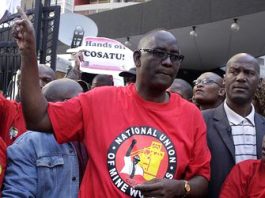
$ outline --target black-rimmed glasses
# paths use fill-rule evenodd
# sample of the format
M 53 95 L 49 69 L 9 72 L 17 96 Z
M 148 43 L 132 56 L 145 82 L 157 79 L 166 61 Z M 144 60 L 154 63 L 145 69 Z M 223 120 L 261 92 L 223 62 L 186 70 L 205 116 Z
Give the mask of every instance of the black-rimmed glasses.
M 198 84 L 206 85 L 213 84 L 214 83 L 221 87 L 222 86 L 218 84 L 220 83 L 218 83 L 213 80 L 209 79 L 196 79 L 198 80 L 194 80 L 193 82 L 195 86 L 200 85 Z
M 169 56 L 171 61 L 173 63 L 180 63 L 184 60 L 184 56 L 179 54 L 166 52 L 167 51 L 156 49 L 141 49 L 138 51 L 142 51 L 147 52 L 152 54 L 156 57 L 162 59 L 160 60 L 164 60 L 168 58 Z

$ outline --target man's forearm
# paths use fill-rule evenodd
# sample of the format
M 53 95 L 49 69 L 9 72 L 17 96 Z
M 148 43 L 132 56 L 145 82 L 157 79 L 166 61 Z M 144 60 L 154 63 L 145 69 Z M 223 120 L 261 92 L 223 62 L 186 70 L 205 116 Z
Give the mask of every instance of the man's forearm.
M 22 80 L 21 87 L 21 99 L 23 106 L 23 110 L 25 119 L 27 124 L 27 128 L 32 130 L 36 129 L 36 128 L 35 124 L 39 122 L 46 111 L 47 105 L 47 101 L 46 101 L 41 93 L 39 82 L 38 70 L 36 53 L 34 48 L 31 49 L 33 50 L 22 51 L 21 54 L 21 82 Z
M 51 131 L 52 127 L 48 116 L 47 111 L 48 102 L 41 93 L 39 81 L 38 69 L 37 60 L 36 49 L 35 34 L 33 25 L 25 13 L 21 8 L 18 8 L 18 12 L 21 18 L 14 23 L 12 30 L 12 34 L 16 40 L 18 46 L 20 50 L 21 56 L 21 98 L 24 116 L 28 129 L 36 130 L 41 131 Z
M 187 197 L 206 197 L 208 192 L 208 183 L 207 179 L 201 176 L 196 176 L 194 177 L 190 180 L 188 182 L 190 186 L 190 191 L 191 192 L 187 193 Z

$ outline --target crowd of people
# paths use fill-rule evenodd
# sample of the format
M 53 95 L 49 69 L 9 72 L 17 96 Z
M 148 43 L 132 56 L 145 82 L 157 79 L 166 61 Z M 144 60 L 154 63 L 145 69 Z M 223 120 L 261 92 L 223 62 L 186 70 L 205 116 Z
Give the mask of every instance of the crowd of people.
M 91 88 L 81 80 L 78 66 L 68 73 L 68 78 L 56 79 L 53 70 L 46 66 L 37 64 L 36 46 L 33 26 L 23 11 L 19 9 L 21 19 L 16 21 L 13 28 L 13 33 L 21 54 L 21 71 L 18 83 L 19 91 L 15 101 L 8 100 L 1 95 L 0 100 L 0 168 L 2 191 L 2 197 L 139 197 L 162 197 L 166 198 L 185 197 L 235 198 L 256 197 L 265 197 L 263 178 L 265 171 L 265 137 L 264 98 L 263 89 L 264 81 L 260 79 L 260 70 L 258 62 L 252 55 L 245 53 L 236 54 L 227 61 L 224 78 L 212 72 L 205 72 L 196 79 L 193 87 L 185 80 L 176 78 L 179 69 L 184 57 L 173 34 L 165 30 L 157 30 L 147 33 L 141 40 L 133 55 L 135 68 L 119 73 L 124 78 L 126 87 L 115 87 L 111 75 L 97 75 L 93 80 Z

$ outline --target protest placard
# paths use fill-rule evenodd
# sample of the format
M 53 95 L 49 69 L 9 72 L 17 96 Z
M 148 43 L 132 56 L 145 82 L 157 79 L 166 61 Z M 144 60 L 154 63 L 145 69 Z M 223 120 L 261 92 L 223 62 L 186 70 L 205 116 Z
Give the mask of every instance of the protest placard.
M 83 45 L 77 48 L 67 50 L 67 52 L 83 51 L 84 62 L 83 60 L 80 67 L 81 71 L 91 73 L 110 73 L 108 71 L 117 73 L 125 70 L 129 70 L 130 68 L 134 67 L 133 55 L 133 51 L 132 51 L 121 43 L 115 40 L 107 38 L 101 37 L 84 37 Z

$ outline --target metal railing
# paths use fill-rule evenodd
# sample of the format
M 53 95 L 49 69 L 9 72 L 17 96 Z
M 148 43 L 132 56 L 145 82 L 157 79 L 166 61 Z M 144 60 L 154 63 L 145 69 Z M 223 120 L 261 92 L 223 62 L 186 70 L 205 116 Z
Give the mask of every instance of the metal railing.
M 26 13 L 34 25 L 36 38 L 36 46 L 39 63 L 44 64 L 49 64 L 54 71 L 56 68 L 56 53 L 58 37 L 59 28 L 60 12 L 60 6 L 55 5 L 51 6 L 50 0 L 36 0 L 33 8 L 26 11 Z M 18 16 L 18 14 L 14 14 L 7 17 L 0 25 L 0 90 L 3 91 L 4 95 L 14 99 L 14 88 L 15 82 L 12 82 L 13 77 L 17 72 L 20 67 L 20 55 L 19 50 L 14 39 L 11 34 L 12 25 Z

